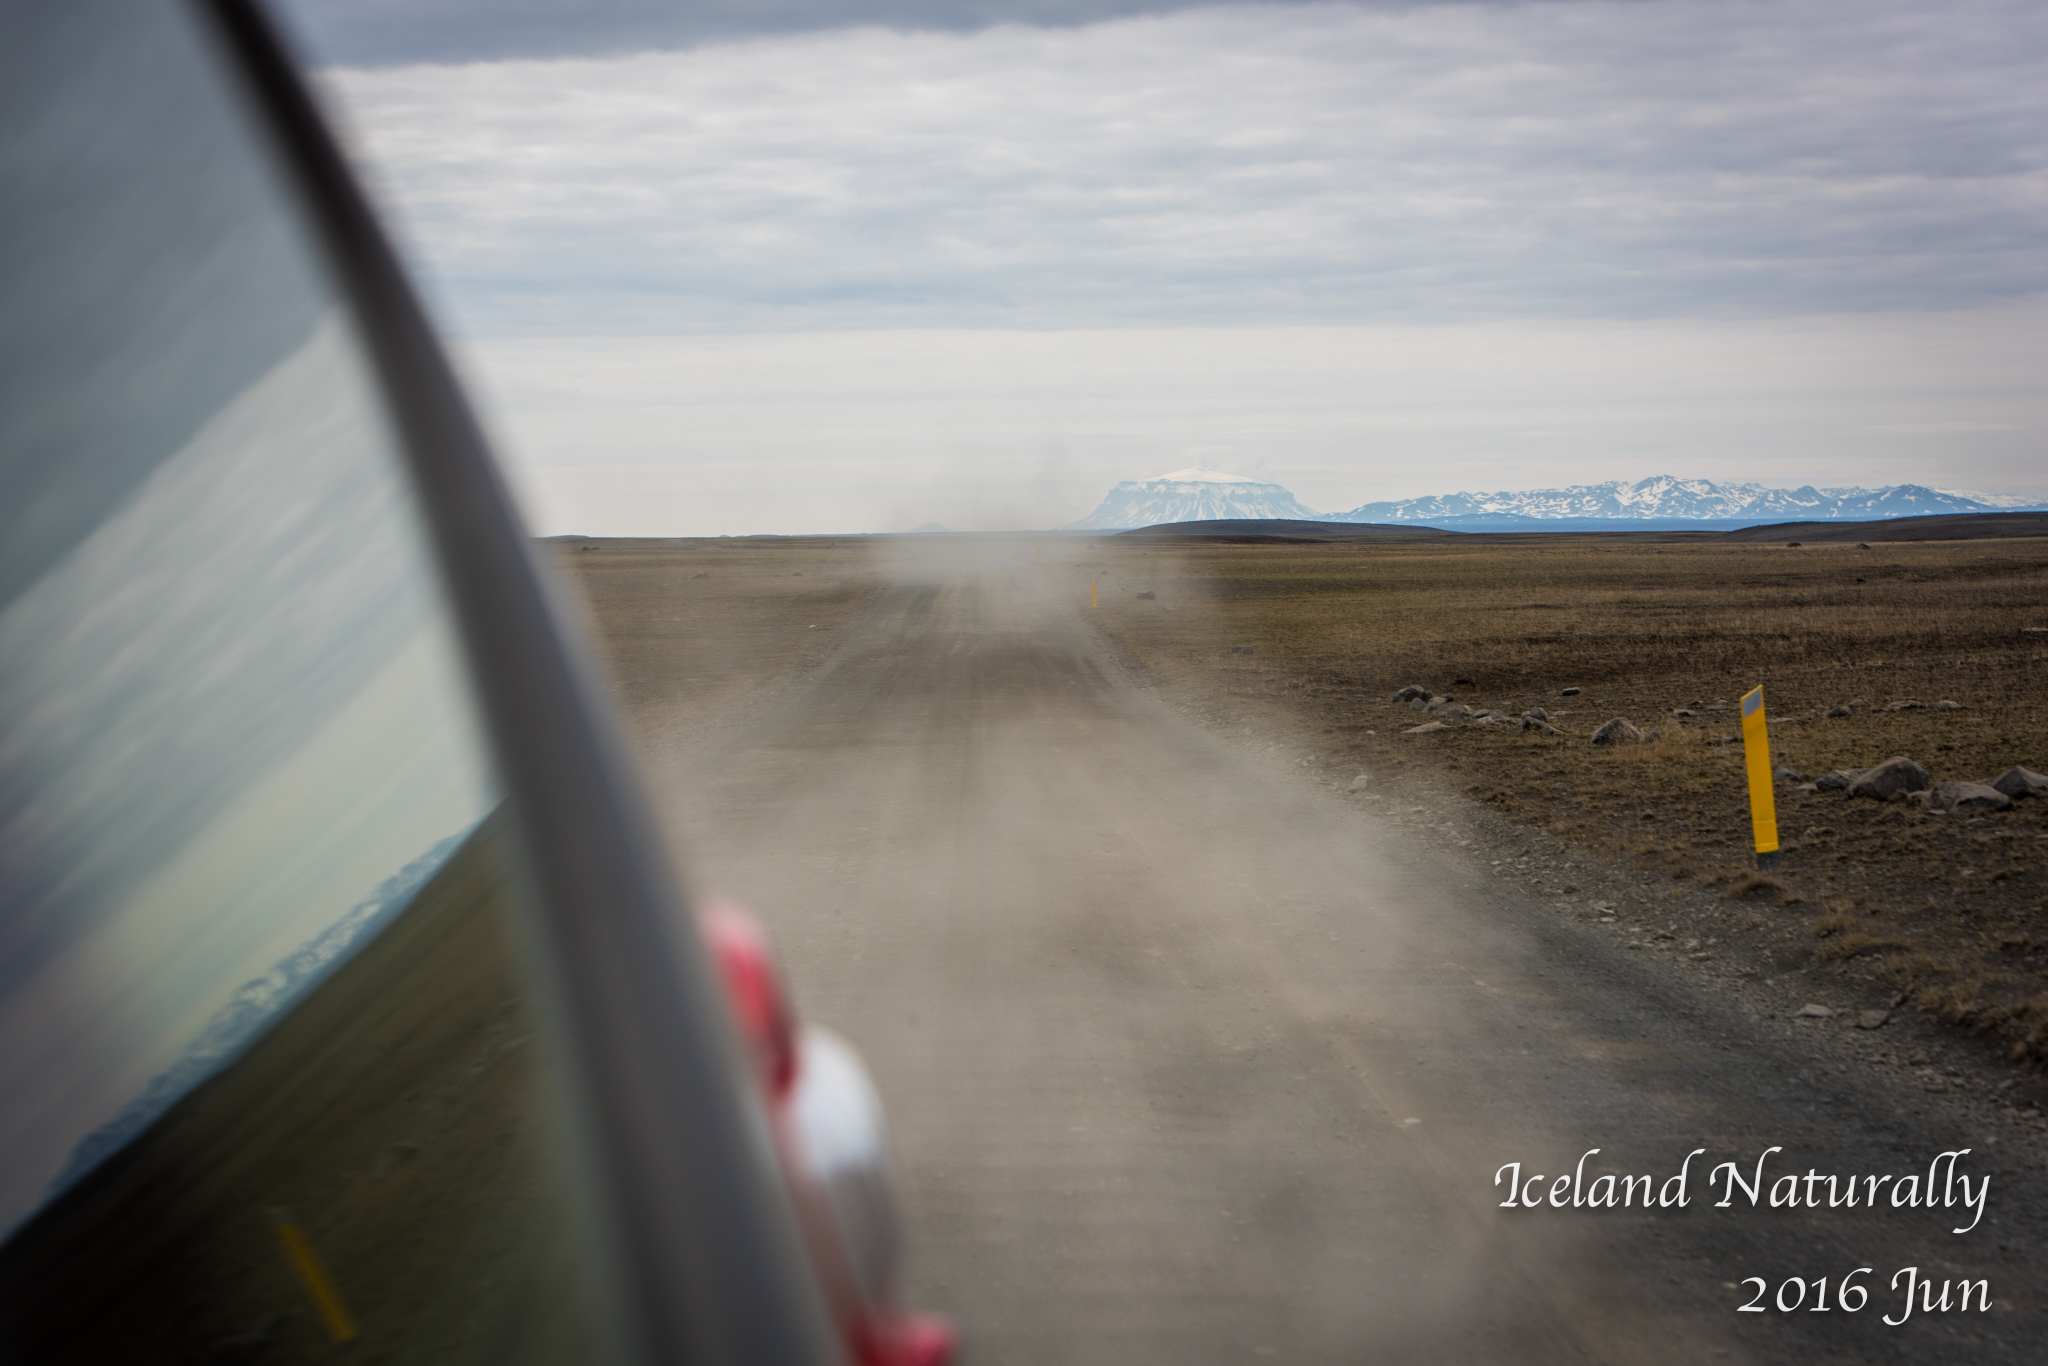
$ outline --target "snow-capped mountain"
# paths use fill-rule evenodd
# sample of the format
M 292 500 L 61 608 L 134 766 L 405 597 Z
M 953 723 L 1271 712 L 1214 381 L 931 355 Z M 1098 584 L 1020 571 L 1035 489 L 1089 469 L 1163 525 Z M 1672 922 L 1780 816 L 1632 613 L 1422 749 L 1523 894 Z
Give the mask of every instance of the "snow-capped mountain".
M 1437 522 L 1483 518 L 1724 521 L 1873 520 L 1912 516 L 1983 512 L 2040 505 L 2024 498 L 1970 494 L 1909 484 L 1880 488 L 1776 489 L 1757 484 L 1729 484 L 1655 476 L 1634 484 L 1618 481 L 1556 489 L 1453 494 L 1366 504 L 1328 519 L 1357 522 Z
M 1196 466 L 1147 479 L 1119 482 L 1092 514 L 1059 529 L 1076 530 L 1137 528 L 1178 522 L 1229 519 L 1316 519 L 1319 515 L 1300 504 L 1289 491 L 1278 485 Z
M 1712 522 L 1753 524 L 1821 520 L 1857 521 L 2048 507 L 2039 500 L 1905 484 L 1874 489 L 1852 487 L 1780 489 L 1752 483 L 1732 484 L 1654 476 L 1632 484 L 1620 481 L 1553 489 L 1451 494 L 1365 504 L 1342 513 L 1314 513 L 1279 485 L 1197 467 L 1117 484 L 1094 512 L 1062 530 L 1123 529 L 1179 522 L 1231 519 L 1293 519 L 1392 524 L 1417 523 L 1478 529 L 1530 522 Z

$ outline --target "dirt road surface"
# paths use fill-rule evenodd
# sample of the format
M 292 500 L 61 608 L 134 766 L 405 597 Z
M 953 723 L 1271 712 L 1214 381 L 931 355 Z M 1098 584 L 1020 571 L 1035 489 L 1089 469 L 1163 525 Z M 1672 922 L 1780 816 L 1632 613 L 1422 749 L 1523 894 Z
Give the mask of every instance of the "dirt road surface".
M 659 653 L 617 655 L 653 780 L 697 886 L 754 906 L 777 933 L 804 1009 L 863 1048 L 890 1107 L 913 1249 L 909 1297 L 961 1321 L 974 1363 L 2038 1361 L 2041 1184 L 2013 1146 L 1813 1055 L 1706 989 L 1504 885 L 1454 846 L 1426 845 L 1296 769 L 1186 720 L 1129 676 L 1063 578 L 1021 544 L 937 542 L 884 563 L 880 584 L 771 683 L 690 720 L 665 703 Z M 1746 1180 L 1772 1145 L 1764 1175 L 1923 1176 L 1937 1153 L 1970 1148 L 1957 1170 L 1992 1180 L 1983 1220 L 1965 1235 L 1969 1209 L 1874 1208 L 1720 1208 L 1709 1165 L 1736 1160 Z M 1686 1208 L 1502 1208 L 1496 1170 L 1513 1162 L 1537 1201 L 1590 1150 L 1580 1190 L 1608 1171 L 1653 1176 L 1661 1190 L 1693 1150 Z M 1992 1310 L 1902 1313 L 1891 1279 L 1908 1266 L 1924 1279 L 1988 1279 Z M 1797 1311 L 1737 1312 L 1758 1294 L 1805 1281 Z M 1868 1307 L 1841 1309 L 1838 1279 L 1862 1266 Z

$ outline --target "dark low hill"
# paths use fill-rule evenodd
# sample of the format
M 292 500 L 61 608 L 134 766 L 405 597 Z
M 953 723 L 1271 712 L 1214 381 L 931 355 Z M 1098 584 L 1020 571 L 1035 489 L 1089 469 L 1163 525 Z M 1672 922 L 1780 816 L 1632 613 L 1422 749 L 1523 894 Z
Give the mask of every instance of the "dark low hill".
M 1796 522 L 1747 528 L 1718 535 L 1716 541 L 1753 543 L 1787 541 L 1842 542 L 1881 542 L 2010 538 L 2048 535 L 2048 511 L 2017 511 L 1980 514 L 1957 514 L 1902 518 L 1876 522 Z
M 1382 538 L 1446 538 L 1463 534 L 1424 526 L 1353 523 L 1281 519 L 1220 519 L 1162 524 L 1112 534 L 1120 538 L 1151 537 L 1191 537 L 1242 541 L 1357 539 Z

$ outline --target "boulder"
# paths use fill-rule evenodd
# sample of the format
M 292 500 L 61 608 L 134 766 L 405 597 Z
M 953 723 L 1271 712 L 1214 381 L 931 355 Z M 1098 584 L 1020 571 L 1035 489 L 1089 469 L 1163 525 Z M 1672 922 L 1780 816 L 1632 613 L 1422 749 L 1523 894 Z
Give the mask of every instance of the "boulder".
M 1364 773 L 1358 773 L 1351 782 L 1346 790 L 1355 793 L 1367 790 L 1370 785 L 1370 776 Z
M 1935 785 L 1929 790 L 1927 804 L 1930 810 L 1969 813 L 2008 810 L 2012 805 L 2012 799 L 1998 789 L 1982 783 L 1962 781 L 1947 781 Z
M 1850 700 L 1846 705 L 1852 712 L 1858 709 L 1864 708 L 1870 705 L 1867 700 L 1860 698 Z
M 1524 716 L 1520 722 L 1523 731 L 1534 731 L 1542 735 L 1553 736 L 1560 734 L 1559 730 L 1547 721 L 1533 716 Z
M 1848 770 L 1836 769 L 1816 780 L 1815 786 L 1817 790 L 1825 791 L 1845 789 L 1868 770 Z
M 2010 798 L 2017 799 L 2027 797 L 2048 798 L 2048 777 L 2025 768 L 2016 766 L 1985 784 Z
M 1468 719 L 1475 714 L 1463 704 L 1445 700 L 1431 703 L 1425 710 L 1430 714 L 1448 720 L 1461 720 Z
M 1393 695 L 1392 700 L 1396 704 L 1410 701 L 1417 698 L 1427 698 L 1431 691 L 1418 685 L 1410 685 L 1402 688 Z
M 1797 784 L 1804 781 L 1803 775 L 1789 767 L 1779 767 L 1774 774 L 1774 779 L 1780 783 Z
M 1925 704 L 1913 699 L 1896 700 L 1888 706 L 1886 710 L 1895 712 L 1914 709 L 1924 709 Z
M 1523 716 L 1543 721 L 1549 720 L 1549 715 L 1546 709 L 1539 706 L 1527 708 Z
M 1567 697 L 1576 696 L 1581 694 L 1582 688 L 1574 686 L 1562 689 L 1560 695 Z
M 1827 709 L 1825 713 L 1826 717 L 1846 717 L 1854 714 L 1848 706 L 1835 706 Z
M 1147 590 L 1139 593 L 1135 596 L 1140 600 L 1156 600 L 1156 592 Z
M 1804 794 L 1811 794 L 1815 793 L 1819 790 L 1816 783 L 1802 783 L 1795 787 L 1794 791 Z
M 1401 732 L 1405 735 L 1425 735 L 1446 731 L 1451 728 L 1441 721 L 1430 721 Z
M 1934 710 L 1953 711 L 1963 709 L 1962 704 L 1948 699 L 1942 699 L 1933 704 Z
M 1923 766 L 1907 757 L 1895 756 L 1872 768 L 1864 771 L 1847 786 L 1849 797 L 1862 797 L 1885 801 L 1897 795 L 1927 790 L 1931 774 Z
M 1417 696 L 1408 702 L 1409 709 L 1420 711 L 1426 710 L 1430 704 L 1430 698 L 1426 696 Z
M 1642 740 L 1642 734 L 1626 720 L 1621 718 L 1613 718 L 1598 728 L 1591 737 L 1591 743 L 1597 745 L 1637 742 Z
M 1837 1012 L 1827 1006 L 1816 1003 L 1809 1003 L 1793 1014 L 1793 1018 L 1813 1018 L 1822 1019 L 1833 1018 Z
M 1680 718 L 1690 718 L 1697 715 L 1693 710 L 1684 708 L 1674 710 L 1671 714 L 1675 717 Z

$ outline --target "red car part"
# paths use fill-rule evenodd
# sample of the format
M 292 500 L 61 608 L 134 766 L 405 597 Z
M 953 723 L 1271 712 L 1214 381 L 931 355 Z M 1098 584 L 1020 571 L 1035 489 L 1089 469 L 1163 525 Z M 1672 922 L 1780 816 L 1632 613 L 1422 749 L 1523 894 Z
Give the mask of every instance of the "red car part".
M 809 1250 L 851 1358 L 859 1366 L 946 1366 L 955 1356 L 956 1334 L 945 1320 L 904 1311 L 897 1302 L 898 1235 L 879 1103 L 855 1052 L 835 1035 L 798 1023 L 766 932 L 750 914 L 728 903 L 712 901 L 698 911 L 699 924 L 725 983 L 728 999 L 766 1103 L 771 1130 Z

